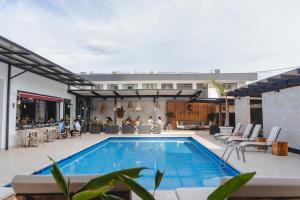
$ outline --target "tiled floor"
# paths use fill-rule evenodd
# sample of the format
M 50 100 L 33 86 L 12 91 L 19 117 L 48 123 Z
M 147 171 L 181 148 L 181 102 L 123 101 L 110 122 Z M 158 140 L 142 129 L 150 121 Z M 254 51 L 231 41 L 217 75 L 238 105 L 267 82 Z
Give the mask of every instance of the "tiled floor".
M 8 151 L 0 151 L 0 185 L 7 183 L 17 174 L 28 174 L 50 164 L 51 164 L 47 156 L 50 156 L 57 160 L 64 158 L 98 142 L 109 136 L 105 135 L 93 135 L 87 134 L 80 137 L 64 140 L 57 140 L 53 142 L 44 144 L 39 147 L 23 148 L 12 148 Z M 300 155 L 289 153 L 289 156 L 283 157 L 274 156 L 269 152 L 268 153 L 253 151 L 246 152 L 246 156 L 247 162 L 245 163 L 238 159 L 234 152 L 229 160 L 229 163 L 241 172 L 252 171 L 257 171 L 257 176 L 264 177 L 300 177 L 300 171 L 298 167 L 300 164 Z M 220 156 L 224 149 L 224 145 L 213 140 L 213 137 L 206 132 L 191 132 L 193 131 L 179 132 L 165 132 L 159 135 L 147 135 L 152 137 L 159 136 L 192 136 L 211 150 Z M 171 191 L 166 192 L 160 191 L 158 194 L 164 199 L 169 199 L 165 197 L 174 197 L 174 193 Z M 124 137 L 131 137 L 127 135 Z

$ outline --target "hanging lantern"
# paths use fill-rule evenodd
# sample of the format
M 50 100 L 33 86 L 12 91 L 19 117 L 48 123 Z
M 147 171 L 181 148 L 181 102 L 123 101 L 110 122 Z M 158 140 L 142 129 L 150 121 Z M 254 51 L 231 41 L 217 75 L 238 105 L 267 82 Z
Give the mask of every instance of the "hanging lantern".
M 155 108 L 160 108 L 160 104 L 158 100 L 156 100 L 155 104 Z
M 133 109 L 133 104 L 130 100 L 128 104 L 128 109 Z
M 136 106 L 135 111 L 142 111 L 142 108 L 140 102 L 137 102 Z

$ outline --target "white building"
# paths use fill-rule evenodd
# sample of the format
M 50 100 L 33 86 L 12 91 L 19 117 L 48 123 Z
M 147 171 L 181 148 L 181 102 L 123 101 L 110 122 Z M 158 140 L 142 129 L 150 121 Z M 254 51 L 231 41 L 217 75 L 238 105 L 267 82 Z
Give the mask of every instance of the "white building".
M 70 92 L 77 95 L 84 102 L 88 97 L 89 101 L 84 103 L 91 108 L 89 113 L 81 112 L 82 116 L 88 115 L 91 118 L 96 117 L 103 120 L 107 117 L 114 118 L 114 103 L 113 98 L 117 101 L 119 106 L 123 106 L 125 110 L 125 118 L 129 116 L 133 118 L 139 116 L 143 119 L 147 119 L 150 115 L 155 119 L 159 116 L 165 120 L 167 101 L 176 99 L 179 100 L 187 101 L 191 98 L 197 96 L 203 98 L 216 98 L 220 97 L 218 91 L 212 83 L 211 81 L 214 80 L 226 85 L 228 89 L 234 89 L 242 86 L 257 79 L 257 73 L 220 73 L 220 70 L 216 70 L 212 73 L 133 73 L 118 73 L 114 72 L 110 74 L 81 73 L 81 76 L 95 84 L 94 88 L 82 87 L 78 89 L 73 88 Z M 127 109 L 129 104 L 141 106 L 143 112 L 136 112 L 131 109 Z M 104 105 L 109 108 L 110 108 L 108 112 L 102 113 L 100 108 Z M 153 103 L 159 101 L 160 107 L 157 109 Z M 122 119 L 116 119 L 119 126 L 121 123 Z M 202 91 L 200 95 L 199 91 Z
M 72 94 L 68 93 L 68 85 L 90 85 L 90 82 L 73 73 L 10 41 L 0 36 L 0 149 L 8 149 L 9 146 L 14 146 L 17 141 L 17 131 L 18 127 L 23 120 L 25 126 L 26 120 L 32 122 L 29 124 L 47 124 L 51 117 L 53 121 L 59 121 L 61 118 L 70 117 L 70 122 L 72 122 L 75 116 L 76 96 Z
M 255 82 L 246 86 L 241 87 L 231 92 L 232 95 L 237 97 L 235 101 L 236 122 L 241 122 L 245 124 L 250 123 L 255 123 L 254 119 L 258 116 L 253 116 L 253 109 L 261 110 L 260 112 L 262 120 L 263 126 L 264 137 L 268 136 L 269 132 L 273 126 L 279 126 L 282 130 L 279 136 L 278 140 L 288 141 L 290 151 L 300 152 L 300 108 L 299 104 L 300 100 L 300 68 L 271 77 Z M 256 99 L 257 103 L 250 103 L 255 101 Z

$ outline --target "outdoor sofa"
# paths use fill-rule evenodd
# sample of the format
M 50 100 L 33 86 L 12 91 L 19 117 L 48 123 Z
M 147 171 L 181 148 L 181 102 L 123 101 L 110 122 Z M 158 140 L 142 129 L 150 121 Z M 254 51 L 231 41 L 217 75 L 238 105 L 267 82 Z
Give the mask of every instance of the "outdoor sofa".
M 152 129 L 152 125 L 150 124 L 142 124 L 137 127 L 138 130 L 138 134 L 150 134 Z
M 119 130 L 119 126 L 115 125 L 106 125 L 104 128 L 104 129 L 105 134 L 118 134 Z
M 122 134 L 134 134 L 135 132 L 135 126 L 131 125 L 129 125 L 123 124 L 122 127 Z
M 180 121 L 178 122 L 177 120 L 177 129 L 188 130 L 199 130 L 204 129 L 204 122 L 202 121 L 192 121 L 182 120 L 184 121 Z

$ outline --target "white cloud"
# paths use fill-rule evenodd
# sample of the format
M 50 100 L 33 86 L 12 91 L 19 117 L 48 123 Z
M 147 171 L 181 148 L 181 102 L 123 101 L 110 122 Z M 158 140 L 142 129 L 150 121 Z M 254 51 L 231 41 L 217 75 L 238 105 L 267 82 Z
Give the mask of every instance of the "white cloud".
M 300 58 L 297 54 L 300 47 L 300 42 L 298 38 L 300 34 L 300 14 L 298 10 L 300 2 L 296 0 L 247 0 L 243 1 L 235 0 L 222 1 L 218 0 L 166 0 L 100 1 L 96 0 L 76 1 L 51 0 L 47 1 L 6 1 L 0 0 L 0 34 L 39 53 L 55 62 L 76 72 L 85 71 L 105 72 L 118 71 L 191 71 L 208 72 L 214 68 L 219 68 L 223 71 L 230 72 L 246 72 L 294 66 L 300 65 Z

